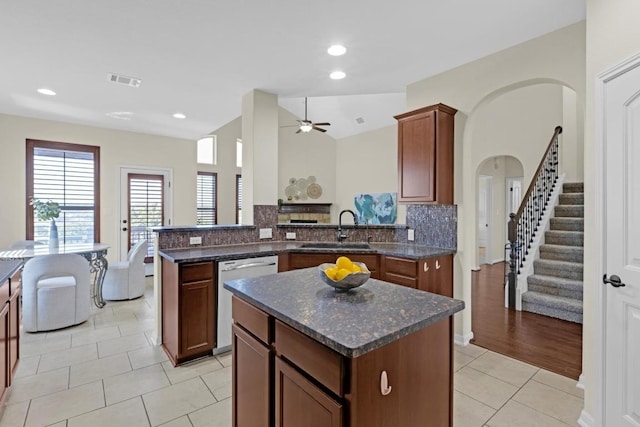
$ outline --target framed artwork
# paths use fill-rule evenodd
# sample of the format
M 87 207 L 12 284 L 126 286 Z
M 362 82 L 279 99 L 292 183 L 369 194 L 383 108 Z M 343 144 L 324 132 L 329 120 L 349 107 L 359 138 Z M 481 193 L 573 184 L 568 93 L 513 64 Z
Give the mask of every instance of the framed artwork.
M 395 224 L 397 216 L 397 193 L 364 193 L 355 195 L 354 202 L 357 216 L 359 224 Z

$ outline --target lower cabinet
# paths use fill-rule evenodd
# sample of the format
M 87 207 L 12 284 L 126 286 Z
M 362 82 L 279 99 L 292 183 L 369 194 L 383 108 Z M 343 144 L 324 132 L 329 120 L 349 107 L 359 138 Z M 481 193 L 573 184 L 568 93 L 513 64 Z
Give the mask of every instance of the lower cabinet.
M 215 346 L 215 337 L 217 313 L 215 307 L 216 293 L 214 263 L 211 261 L 179 264 L 163 259 L 162 279 L 163 283 L 162 290 L 162 345 L 174 366 L 181 363 L 210 353 Z
M 320 343 L 234 296 L 233 301 L 233 375 L 232 410 L 234 427 L 260 427 L 264 426 L 289 427 L 386 427 L 391 426 L 414 427 L 452 427 L 453 377 L 452 318 L 446 318 L 430 326 L 356 358 L 345 357 Z
M 19 338 L 20 332 L 20 326 L 22 318 L 22 291 L 20 277 L 20 271 L 11 278 L 11 286 L 9 304 L 8 347 L 9 357 L 8 355 L 9 369 L 9 385 L 11 385 L 13 376 L 15 374 L 17 367 L 19 358 L 20 344 Z
M 449 255 L 415 260 L 383 255 L 381 262 L 381 279 L 393 283 L 417 289 L 450 297 L 453 297 L 453 255 Z
M 293 252 L 289 254 L 287 262 L 288 270 L 292 270 L 304 268 L 315 267 L 323 263 L 335 263 L 337 258 L 342 255 L 348 256 L 351 261 L 360 262 L 364 263 L 371 273 L 371 278 L 380 279 L 379 270 L 379 256 L 376 254 L 368 254 L 348 253 L 344 254 L 336 253 L 297 253 Z
M 9 388 L 12 384 L 13 377 L 17 368 L 19 359 L 19 351 L 20 339 L 19 339 L 21 316 L 21 270 L 19 269 L 5 282 L 0 284 L 0 405 L 5 399 Z
M 8 368 L 8 342 L 6 338 L 9 332 L 9 303 L 4 303 L 0 312 L 0 337 L 4 339 L 0 339 L 0 402 L 5 400 L 7 391 L 11 381 L 11 374 Z M 4 286 L 8 287 L 6 283 Z

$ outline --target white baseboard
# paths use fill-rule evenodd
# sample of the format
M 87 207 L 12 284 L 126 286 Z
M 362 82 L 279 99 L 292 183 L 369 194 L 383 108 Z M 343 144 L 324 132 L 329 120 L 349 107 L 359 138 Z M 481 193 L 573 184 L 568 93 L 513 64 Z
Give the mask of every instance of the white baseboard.
M 498 263 L 504 262 L 506 260 L 503 258 L 499 258 L 501 259 L 495 259 L 490 262 L 490 264 L 493 264 L 491 265 Z
M 596 427 L 596 423 L 594 418 L 588 413 L 583 409 L 581 412 L 579 419 L 577 421 L 580 426 L 585 427 Z
M 576 387 L 584 390 L 585 389 L 584 380 L 584 375 L 582 372 L 579 377 L 578 381 L 576 385 Z
M 454 343 L 458 345 L 465 346 L 469 344 L 471 339 L 474 337 L 473 332 L 468 332 L 470 333 L 462 335 L 460 334 L 455 334 L 454 337 Z

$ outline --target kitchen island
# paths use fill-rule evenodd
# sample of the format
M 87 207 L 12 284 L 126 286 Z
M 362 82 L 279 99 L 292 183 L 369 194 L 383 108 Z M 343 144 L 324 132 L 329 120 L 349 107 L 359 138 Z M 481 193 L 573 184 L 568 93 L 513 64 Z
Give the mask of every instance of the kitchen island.
M 233 425 L 238 427 L 277 426 L 423 427 L 452 425 L 453 362 L 452 315 L 465 307 L 462 301 L 372 279 L 362 286 L 347 293 L 338 293 L 322 282 L 317 269 L 311 268 L 255 278 L 226 282 L 224 287 L 233 293 Z

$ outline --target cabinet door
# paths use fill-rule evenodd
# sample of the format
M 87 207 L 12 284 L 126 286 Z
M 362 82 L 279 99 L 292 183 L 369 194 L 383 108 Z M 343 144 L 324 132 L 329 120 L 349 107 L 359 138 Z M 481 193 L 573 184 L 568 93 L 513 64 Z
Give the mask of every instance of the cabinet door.
M 430 111 L 407 118 L 401 119 L 398 123 L 398 161 L 399 187 L 398 202 L 435 202 L 435 183 L 436 149 L 435 132 L 436 128 L 435 117 L 435 111 Z
M 272 412 L 270 411 L 271 393 L 270 381 L 271 377 L 272 353 L 268 348 L 235 324 L 232 324 L 232 331 L 232 400 L 232 427 L 267 427 L 272 425 Z
M 276 357 L 275 367 L 276 385 L 275 403 L 276 407 L 276 427 L 338 427 L 343 425 L 343 414 L 342 405 L 338 403 L 281 359 Z
M 317 266 L 323 263 L 334 263 L 338 255 L 333 254 L 325 253 L 317 253 L 313 254 L 309 253 L 291 253 L 289 260 L 289 269 L 292 270 Z
M 9 347 L 8 351 L 9 355 L 9 369 L 8 384 L 11 385 L 13 375 L 17 366 L 19 355 L 19 334 L 21 315 L 21 288 L 12 289 L 13 293 L 9 301 L 9 323 L 8 327 L 9 335 Z
M 215 329 L 216 325 L 215 310 L 215 288 L 213 280 L 205 280 L 182 284 L 180 292 L 180 305 L 181 321 L 180 332 L 180 358 L 206 353 L 215 347 Z
M 8 344 L 7 337 L 9 333 L 8 326 L 9 328 L 9 304 L 5 302 L 0 313 L 0 403 L 6 398 L 6 391 L 9 384 L 10 373 L 8 363 Z M 5 284 L 4 286 L 9 287 Z
M 453 297 L 453 255 L 436 257 L 420 260 L 418 268 L 419 274 L 418 289 L 437 294 Z

